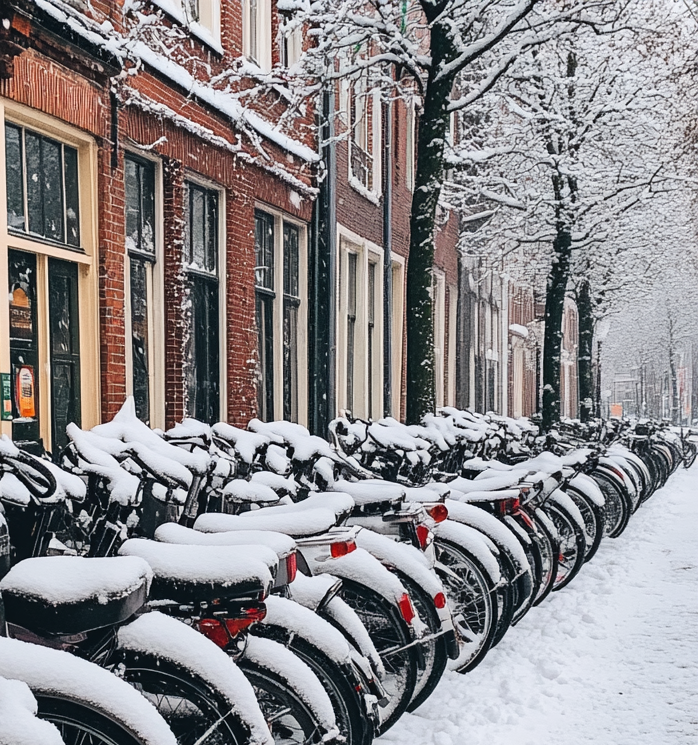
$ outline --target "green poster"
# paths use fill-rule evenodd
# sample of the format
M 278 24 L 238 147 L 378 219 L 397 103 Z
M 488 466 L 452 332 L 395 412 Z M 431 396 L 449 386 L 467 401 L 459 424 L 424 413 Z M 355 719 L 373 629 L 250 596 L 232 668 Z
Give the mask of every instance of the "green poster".
M 13 419 L 12 412 L 12 392 L 11 377 L 10 373 L 0 373 L 0 419 L 4 421 L 10 421 Z

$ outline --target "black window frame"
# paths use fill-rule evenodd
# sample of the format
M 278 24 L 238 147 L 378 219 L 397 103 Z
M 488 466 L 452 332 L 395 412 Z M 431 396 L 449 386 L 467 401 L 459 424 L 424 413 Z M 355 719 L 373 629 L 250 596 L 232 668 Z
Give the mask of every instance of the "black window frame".
M 254 211 L 255 229 L 255 308 L 258 337 L 257 384 L 257 405 L 259 418 L 265 421 L 274 418 L 274 304 L 276 300 L 275 283 L 275 259 L 276 221 L 273 214 L 257 209 Z

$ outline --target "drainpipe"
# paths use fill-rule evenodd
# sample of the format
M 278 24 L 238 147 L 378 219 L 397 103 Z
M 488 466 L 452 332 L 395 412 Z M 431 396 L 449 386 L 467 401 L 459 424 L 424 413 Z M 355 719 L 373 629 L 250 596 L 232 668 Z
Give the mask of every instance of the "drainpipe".
M 328 418 L 325 424 L 325 430 L 330 422 L 337 414 L 336 407 L 336 312 L 337 290 L 336 268 L 337 252 L 336 182 L 337 174 L 336 146 L 334 129 L 335 111 L 335 88 L 334 83 L 330 83 L 324 94 L 323 107 L 325 116 L 327 135 L 325 142 L 327 173 L 327 230 L 329 315 L 328 322 L 328 360 L 327 405 Z
M 392 142 L 393 120 L 393 103 L 390 99 L 384 106 L 385 133 L 383 147 L 383 229 L 384 265 L 383 318 L 383 364 L 384 416 L 390 416 L 392 412 L 392 264 L 392 218 L 393 146 Z

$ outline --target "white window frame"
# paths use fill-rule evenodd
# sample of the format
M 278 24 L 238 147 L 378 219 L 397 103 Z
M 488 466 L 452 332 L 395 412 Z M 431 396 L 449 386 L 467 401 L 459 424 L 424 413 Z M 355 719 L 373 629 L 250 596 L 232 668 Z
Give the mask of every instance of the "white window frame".
M 165 429 L 165 342 L 164 267 L 164 228 L 162 163 L 160 159 L 149 153 L 134 149 L 127 149 L 126 153 L 151 162 L 155 165 L 155 261 L 148 275 L 148 290 L 151 301 L 148 308 L 149 349 L 148 354 L 150 412 L 150 427 Z M 125 337 L 126 363 L 126 392 L 128 396 L 133 395 L 132 327 L 130 280 L 130 254 L 124 245 L 125 256 L 124 267 Z
M 446 332 L 445 303 L 445 292 L 446 284 L 445 275 L 442 270 L 434 268 L 432 272 L 432 309 L 434 344 L 434 364 L 435 402 L 437 407 L 445 406 L 445 375 L 446 365 L 445 354 Z
M 265 203 L 255 202 L 255 210 L 266 213 L 274 218 L 274 270 L 273 331 L 274 336 L 273 355 L 273 383 L 274 387 L 273 400 L 273 419 L 283 418 L 284 393 L 283 384 L 283 363 L 284 317 L 283 313 L 284 293 L 284 258 L 283 229 L 285 222 L 294 226 L 299 230 L 298 260 L 299 282 L 298 330 L 297 369 L 298 399 L 298 423 L 307 427 L 308 419 L 308 339 L 307 335 L 308 293 L 308 225 Z
M 406 102 L 406 163 L 405 180 L 407 189 L 413 193 L 415 185 L 416 163 L 416 103 L 413 97 Z
M 227 335 L 228 331 L 227 316 L 227 251 L 226 212 L 227 208 L 225 188 L 221 185 L 187 169 L 184 174 L 184 181 L 193 183 L 218 193 L 218 250 L 217 263 L 219 314 L 219 413 L 220 421 L 227 421 L 228 408 L 227 391 Z M 184 265 L 184 273 L 186 274 L 188 268 Z
M 405 269 L 406 263 L 405 258 L 395 253 L 391 253 L 392 283 L 391 316 L 391 413 L 393 417 L 399 420 L 401 416 L 402 400 L 402 383 L 404 340 L 405 292 Z
M 258 66 L 261 71 L 268 72 L 272 70 L 271 0 L 242 0 L 242 43 L 243 55 L 252 63 Z M 253 41 L 256 41 L 257 52 L 256 57 L 252 55 Z M 252 14 L 256 8 L 256 22 L 252 24 Z M 256 32 L 256 38 L 253 40 L 253 27 Z
M 383 253 L 380 247 L 343 227 L 338 225 L 338 267 L 336 292 L 338 300 L 336 386 L 338 411 L 347 410 L 347 342 L 348 284 L 345 280 L 348 275 L 348 256 L 351 252 L 357 255 L 357 279 L 356 316 L 354 356 L 354 405 L 352 411 L 353 416 L 380 418 L 383 414 Z M 372 412 L 368 411 L 368 390 L 369 380 L 368 347 L 368 263 L 376 264 L 375 303 L 373 348 L 373 363 Z
M 366 90 L 366 78 L 363 76 L 351 81 L 344 79 L 340 85 L 340 109 L 345 117 L 348 129 L 347 144 L 348 153 L 347 164 L 349 185 L 374 204 L 378 204 L 382 191 L 381 151 L 382 141 L 382 110 L 380 92 L 377 88 Z M 367 188 L 352 171 L 352 149 L 355 145 L 361 148 L 371 157 L 371 189 Z M 351 114 L 352 99 L 357 96 L 360 103 L 360 114 L 358 123 L 353 121 Z M 359 141 L 355 143 L 355 130 L 361 134 Z M 372 126 L 367 126 L 370 115 Z
M 221 45 L 221 34 L 220 21 L 221 13 L 220 0 L 198 0 L 199 10 L 199 20 L 194 20 L 191 16 L 186 0 L 150 0 L 153 4 L 163 10 L 182 25 L 187 27 L 192 34 L 222 55 L 224 51 Z
M 447 368 L 448 373 L 447 386 L 446 405 L 451 406 L 456 406 L 456 357 L 457 335 L 458 295 L 457 285 L 448 285 L 448 345 Z
M 78 264 L 80 363 L 80 398 L 82 426 L 87 429 L 101 421 L 101 380 L 99 310 L 98 213 L 97 203 L 98 165 L 97 145 L 92 137 L 60 120 L 23 105 L 0 98 L 0 288 L 8 289 L 8 250 L 15 249 L 35 254 L 37 259 L 38 352 L 40 365 L 38 370 L 40 435 L 47 450 L 52 448 L 52 430 L 50 385 L 46 371 L 50 362 L 50 342 L 48 328 L 48 259 L 52 257 Z M 81 251 L 47 242 L 38 237 L 8 232 L 6 190 L 5 121 L 29 129 L 78 149 L 78 177 Z M 11 370 L 9 341 L 10 335 L 9 302 L 2 302 L 0 306 L 0 371 L 7 372 Z M 1 421 L 0 433 L 12 436 L 12 421 Z
M 300 59 L 302 54 L 303 38 L 303 30 L 301 24 L 293 24 L 291 29 L 285 31 L 282 27 L 287 19 L 283 14 L 279 13 L 279 59 L 282 66 L 288 69 L 297 64 Z M 284 44 L 286 45 L 287 54 L 284 60 Z

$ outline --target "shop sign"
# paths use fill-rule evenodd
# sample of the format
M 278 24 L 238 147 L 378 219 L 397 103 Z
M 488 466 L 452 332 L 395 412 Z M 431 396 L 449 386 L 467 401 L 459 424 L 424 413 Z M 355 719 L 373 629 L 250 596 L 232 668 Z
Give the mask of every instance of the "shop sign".
M 11 373 L 0 373 L 0 420 L 5 421 L 10 421 L 13 419 L 12 412 L 12 396 Z
M 10 334 L 13 339 L 31 339 L 33 336 L 33 329 L 31 304 L 28 294 L 20 287 L 16 287 L 12 293 L 10 305 Z

